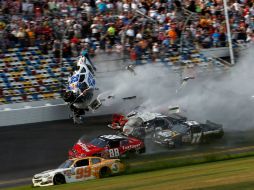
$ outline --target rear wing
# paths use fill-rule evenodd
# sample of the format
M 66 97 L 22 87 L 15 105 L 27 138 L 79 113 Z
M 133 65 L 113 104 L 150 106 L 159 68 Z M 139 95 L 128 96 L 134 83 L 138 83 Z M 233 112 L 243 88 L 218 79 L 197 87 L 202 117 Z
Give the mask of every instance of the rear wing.
M 222 124 L 218 124 L 210 121 L 211 120 L 207 120 L 206 123 L 208 126 L 213 128 L 217 129 L 221 128 L 219 129 L 223 128 L 223 125 Z
M 169 106 L 168 109 L 168 114 L 179 113 L 180 111 L 180 110 L 179 106 Z

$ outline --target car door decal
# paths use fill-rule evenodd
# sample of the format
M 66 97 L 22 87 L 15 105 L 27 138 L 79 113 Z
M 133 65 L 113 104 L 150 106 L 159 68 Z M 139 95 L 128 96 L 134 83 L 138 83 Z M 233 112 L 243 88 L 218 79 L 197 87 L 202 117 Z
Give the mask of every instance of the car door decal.
M 81 168 L 77 168 L 76 171 L 76 179 L 79 179 L 89 177 L 91 176 L 91 168 L 89 167 L 79 167 Z
M 192 137 L 192 143 L 191 141 L 192 144 L 199 143 L 202 135 L 202 133 L 194 133 Z

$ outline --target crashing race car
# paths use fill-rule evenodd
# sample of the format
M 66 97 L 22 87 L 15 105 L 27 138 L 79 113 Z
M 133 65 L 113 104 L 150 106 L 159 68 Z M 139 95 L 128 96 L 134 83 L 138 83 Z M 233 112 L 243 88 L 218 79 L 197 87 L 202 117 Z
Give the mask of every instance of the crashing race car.
M 128 136 L 132 136 L 140 139 L 144 139 L 145 136 L 157 130 L 170 129 L 173 125 L 184 122 L 188 119 L 187 118 L 177 113 L 176 113 L 165 115 L 159 113 L 145 112 L 135 112 L 135 111 L 130 113 L 125 117 L 122 115 L 118 114 L 114 114 L 113 117 L 112 124 L 107 126 L 109 127 L 116 130 L 120 130 L 124 135 Z
M 83 117 L 86 114 L 84 113 L 91 110 L 93 111 L 98 109 L 101 105 L 101 103 L 97 96 L 94 100 L 93 95 L 94 97 L 95 83 L 95 72 L 96 68 L 95 67 L 92 63 L 88 55 L 84 50 L 79 58 L 77 65 L 78 68 L 68 80 L 68 85 L 63 97 L 64 101 L 67 102 L 72 113 L 72 117 L 74 121 L 74 123 L 82 123 Z
M 129 153 L 137 153 L 137 154 L 146 152 L 145 151 L 145 147 L 144 142 L 138 139 L 132 137 L 128 137 L 121 135 L 101 135 L 89 142 L 86 142 L 84 138 L 82 136 L 69 152 L 69 158 L 81 158 L 87 156 L 98 156 L 106 158 L 118 158 L 122 156 L 126 156 Z
M 40 186 L 44 186 L 57 185 L 67 183 L 82 181 L 106 177 L 122 172 L 126 169 L 124 165 L 119 159 L 105 159 L 98 157 L 87 157 L 80 159 L 71 159 L 67 160 L 63 163 L 56 169 L 50 170 L 34 175 L 32 180 L 33 186 L 37 187 Z
M 206 123 L 205 124 L 201 124 L 195 121 L 188 121 L 175 125 L 170 129 L 156 131 L 153 135 L 153 141 L 158 144 L 164 145 L 170 148 L 173 148 L 183 144 L 197 144 L 209 142 L 214 139 L 218 139 L 223 137 L 224 133 L 222 125 L 214 123 L 210 121 L 206 121 Z

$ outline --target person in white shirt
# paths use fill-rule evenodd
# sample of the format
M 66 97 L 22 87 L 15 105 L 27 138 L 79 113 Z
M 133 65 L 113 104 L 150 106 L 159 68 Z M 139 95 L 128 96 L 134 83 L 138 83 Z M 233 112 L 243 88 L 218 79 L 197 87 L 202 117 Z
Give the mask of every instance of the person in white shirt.
M 135 35 L 135 32 L 131 26 L 130 25 L 126 31 L 127 44 L 128 43 L 132 43 L 134 39 Z
M 125 0 L 122 6 L 123 6 L 123 11 L 125 12 L 129 12 L 130 10 L 130 5 L 127 0 Z

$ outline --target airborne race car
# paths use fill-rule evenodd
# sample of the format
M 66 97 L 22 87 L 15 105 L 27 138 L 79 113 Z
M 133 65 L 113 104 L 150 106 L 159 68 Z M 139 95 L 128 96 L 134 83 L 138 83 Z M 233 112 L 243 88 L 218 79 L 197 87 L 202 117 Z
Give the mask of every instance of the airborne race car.
M 91 110 L 93 111 L 98 109 L 101 105 L 101 103 L 98 97 L 94 98 L 94 92 L 96 88 L 95 73 L 96 68 L 95 67 L 92 63 L 86 51 L 82 51 L 82 53 L 77 62 L 77 67 L 78 69 L 74 71 L 74 72 L 68 79 L 68 84 L 63 97 L 64 101 L 69 104 L 68 105 L 72 113 L 69 117 L 73 118 L 74 124 L 78 124 L 82 122 L 84 118 L 83 117 L 87 111 Z
M 75 182 L 105 177 L 122 172 L 124 171 L 125 167 L 120 161 L 119 159 L 105 159 L 97 157 L 88 157 L 80 159 L 73 159 L 67 160 L 63 163 L 56 169 L 50 170 L 34 175 L 32 181 L 34 187 L 41 186 L 47 186 Z
M 144 139 L 145 135 L 146 135 L 153 132 L 157 130 L 170 129 L 173 125 L 184 122 L 187 118 L 181 115 L 176 113 L 165 115 L 159 113 L 145 112 L 138 112 L 132 111 L 134 112 L 129 113 L 126 117 L 122 115 L 118 114 L 114 114 L 113 117 L 112 124 L 107 126 L 109 127 L 116 130 L 120 130 L 124 135 L 128 136 L 132 136 L 140 139 Z
M 153 141 L 156 143 L 167 146 L 170 148 L 173 148 L 183 144 L 197 144 L 204 143 L 208 142 L 213 139 L 217 139 L 221 138 L 224 134 L 224 132 L 222 127 L 223 126 L 209 121 L 208 120 L 205 124 L 201 124 L 195 121 L 187 121 L 173 126 L 171 129 L 156 131 L 153 136 Z
M 132 152 L 138 153 L 142 153 L 145 152 L 145 147 L 144 142 L 138 139 L 132 137 L 128 137 L 121 135 L 101 135 L 86 144 L 85 140 L 82 138 L 78 140 L 78 141 L 69 152 L 69 158 L 81 158 L 87 156 L 98 156 L 106 158 L 117 158 Z

